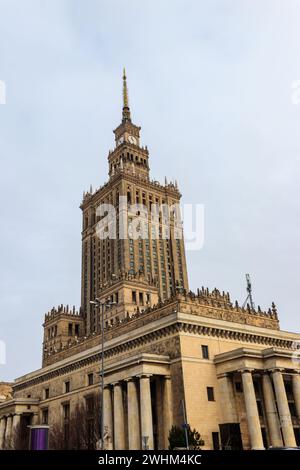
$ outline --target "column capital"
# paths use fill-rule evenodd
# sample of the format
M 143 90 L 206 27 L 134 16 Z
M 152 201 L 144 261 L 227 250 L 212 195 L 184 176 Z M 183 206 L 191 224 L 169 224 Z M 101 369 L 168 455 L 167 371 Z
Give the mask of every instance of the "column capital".
M 140 379 L 143 378 L 149 378 L 153 376 L 153 374 L 143 373 L 136 376 L 136 377 Z
M 116 382 L 111 382 L 111 384 L 109 384 L 113 387 L 118 386 L 116 385 L 121 385 L 121 382 L 123 381 L 114 381 Z
M 171 375 L 163 375 L 164 380 L 171 380 Z
M 257 370 L 253 368 L 249 368 L 245 367 L 245 368 L 240 369 L 236 372 L 238 372 L 242 374 L 247 373 L 251 373 L 251 374 Z
M 129 382 L 135 381 L 136 377 L 137 376 L 131 376 L 126 378 L 125 377 L 124 382 L 128 383 Z
M 273 367 L 275 368 L 271 368 L 270 371 L 271 373 L 280 372 L 281 372 L 281 373 L 285 371 L 285 369 L 283 368 L 277 367 Z
M 262 375 L 270 375 L 271 370 L 269 369 L 262 369 L 261 372 Z
M 231 375 L 231 373 L 227 372 L 223 373 L 217 374 L 217 379 L 226 378 L 230 377 Z

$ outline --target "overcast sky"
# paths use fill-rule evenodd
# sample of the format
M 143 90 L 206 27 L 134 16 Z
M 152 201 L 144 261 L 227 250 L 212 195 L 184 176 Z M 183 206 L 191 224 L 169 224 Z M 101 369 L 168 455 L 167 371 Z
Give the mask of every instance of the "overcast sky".
M 86 0 L 0 0 L 0 79 L 6 83 L 6 105 L 0 105 L 1 208 L 0 255 L 0 338 L 7 345 L 7 365 L 0 365 L 0 380 L 9 380 L 41 366 L 42 323 L 45 313 L 54 305 L 65 303 L 80 305 L 81 220 L 80 204 L 83 190 L 101 185 L 107 178 L 107 153 L 113 146 L 113 130 L 121 121 L 121 78 L 123 65 L 127 69 L 130 103 L 134 123 L 142 126 L 142 142 L 149 147 L 152 178 L 163 181 L 165 176 L 177 178 L 184 201 L 205 204 L 205 242 L 202 251 L 187 253 L 190 286 L 193 290 L 202 285 L 228 291 L 242 303 L 246 297 L 245 273 L 251 273 L 255 303 L 267 309 L 274 300 L 278 308 L 282 330 L 299 331 L 299 241 L 300 105 L 291 103 L 292 83 L 300 79 L 299 31 L 300 1 L 286 0 Z

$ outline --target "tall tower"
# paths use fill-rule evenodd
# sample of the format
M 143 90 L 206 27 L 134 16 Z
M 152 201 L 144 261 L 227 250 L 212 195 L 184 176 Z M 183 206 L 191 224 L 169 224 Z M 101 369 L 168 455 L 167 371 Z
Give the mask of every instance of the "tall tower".
M 178 225 L 178 206 L 181 196 L 176 183 L 167 183 L 163 185 L 150 179 L 149 170 L 149 150 L 140 144 L 140 127 L 132 123 L 130 110 L 126 75 L 124 69 L 123 78 L 123 98 L 122 121 L 114 131 L 115 137 L 115 148 L 108 154 L 109 174 L 108 182 L 97 190 L 85 193 L 81 206 L 83 216 L 82 239 L 82 311 L 85 317 L 87 334 L 98 331 L 100 323 L 99 314 L 89 301 L 98 298 L 102 300 L 112 300 L 118 304 L 106 311 L 105 320 L 107 326 L 120 321 L 124 318 L 166 299 L 178 290 L 188 290 L 188 282 L 183 238 L 177 235 L 182 232 Z M 115 209 L 115 237 L 100 238 L 98 229 L 107 213 L 99 214 L 98 208 L 103 204 L 111 204 Z M 132 226 L 136 229 L 135 234 L 141 230 L 138 236 L 132 234 Z

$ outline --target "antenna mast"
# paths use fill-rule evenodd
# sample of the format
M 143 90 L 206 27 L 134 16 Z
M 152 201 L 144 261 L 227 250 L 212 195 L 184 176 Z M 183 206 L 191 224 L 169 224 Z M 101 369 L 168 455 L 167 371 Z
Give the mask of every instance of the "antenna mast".
M 244 302 L 242 307 L 244 308 L 249 300 L 249 302 L 251 310 L 255 310 L 255 306 L 252 295 L 252 288 L 250 276 L 249 274 L 246 274 L 246 278 L 247 288 L 246 287 L 248 294 Z

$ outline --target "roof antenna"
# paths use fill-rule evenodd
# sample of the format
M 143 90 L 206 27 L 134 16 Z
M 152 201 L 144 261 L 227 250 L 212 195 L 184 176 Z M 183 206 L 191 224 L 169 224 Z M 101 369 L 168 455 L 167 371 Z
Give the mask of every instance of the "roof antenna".
M 248 294 L 243 304 L 242 308 L 244 308 L 249 300 L 251 310 L 255 310 L 255 306 L 252 295 L 252 288 L 250 276 L 249 274 L 246 274 L 246 278 L 247 288 L 246 287 Z

